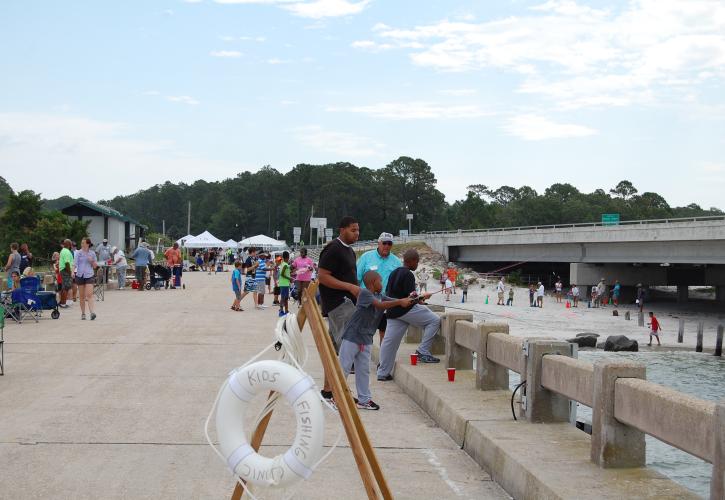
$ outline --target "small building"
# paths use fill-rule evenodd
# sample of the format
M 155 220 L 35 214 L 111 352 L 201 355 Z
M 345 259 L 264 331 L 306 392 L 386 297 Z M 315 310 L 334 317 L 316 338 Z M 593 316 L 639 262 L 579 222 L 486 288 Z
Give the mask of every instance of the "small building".
M 83 200 L 77 200 L 60 211 L 70 217 L 75 217 L 79 220 L 90 221 L 88 228 L 88 234 L 95 246 L 106 238 L 111 246 L 116 246 L 124 250 L 134 249 L 139 241 L 144 237 L 146 227 L 135 220 L 122 214 L 113 208 Z

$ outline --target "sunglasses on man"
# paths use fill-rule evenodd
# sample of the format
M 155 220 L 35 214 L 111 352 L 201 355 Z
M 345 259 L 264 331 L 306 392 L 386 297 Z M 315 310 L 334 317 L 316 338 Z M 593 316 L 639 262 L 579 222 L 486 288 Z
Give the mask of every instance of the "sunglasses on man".
M 393 244 L 393 242 L 389 242 L 385 241 L 387 242 L 380 242 L 385 246 L 392 246 Z

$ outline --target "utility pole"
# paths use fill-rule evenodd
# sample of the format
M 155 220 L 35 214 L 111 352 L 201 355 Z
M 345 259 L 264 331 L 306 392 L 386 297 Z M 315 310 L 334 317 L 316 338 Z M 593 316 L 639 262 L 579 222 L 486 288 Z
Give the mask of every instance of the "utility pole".
M 165 219 L 163 219 L 162 222 L 162 236 L 165 237 Z
M 311 208 L 311 214 L 309 222 L 310 228 L 310 235 L 308 244 L 311 245 L 312 245 L 312 220 L 314 212 L 314 205 L 312 205 Z
M 188 205 L 188 209 L 187 228 L 187 234 L 190 234 L 190 226 L 191 208 L 191 204 L 189 200 Z

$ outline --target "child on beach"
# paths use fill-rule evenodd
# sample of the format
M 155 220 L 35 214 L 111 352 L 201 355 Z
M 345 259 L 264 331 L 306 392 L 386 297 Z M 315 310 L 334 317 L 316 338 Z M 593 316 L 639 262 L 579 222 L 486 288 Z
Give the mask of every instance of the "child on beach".
M 508 294 L 508 298 L 506 304 L 508 306 L 513 306 L 514 294 L 514 289 L 512 285 L 509 289 Z
M 452 290 L 453 285 L 452 284 L 451 279 L 447 278 L 444 283 L 444 292 L 446 297 L 445 301 L 450 301 L 450 297 Z
M 290 256 L 288 251 L 284 251 L 282 255 L 282 261 L 279 267 L 279 273 L 278 284 L 280 297 L 279 304 L 280 309 L 279 313 L 280 317 L 289 313 L 289 307 L 288 307 L 291 278 L 289 260 Z
M 657 340 L 657 345 L 661 345 L 659 336 L 659 332 L 663 330 L 662 329 L 657 319 L 654 315 L 654 313 L 650 311 L 649 313 L 650 323 L 647 325 L 651 327 L 651 329 L 649 338 L 649 342 L 648 346 L 652 346 L 652 337 L 654 336 Z
M 236 311 L 244 311 L 240 306 L 240 301 L 242 297 L 242 275 L 241 270 L 242 264 L 239 260 L 234 263 L 234 270 L 232 274 L 232 288 L 235 298 L 231 307 L 231 310 Z
M 355 311 L 345 327 L 339 351 L 339 360 L 346 377 L 351 373 L 353 366 L 355 367 L 355 380 L 357 392 L 357 408 L 368 410 L 380 410 L 379 405 L 372 401 L 369 386 L 369 371 L 373 338 L 385 310 L 395 307 L 410 307 L 416 299 L 408 297 L 395 300 L 382 295 L 382 277 L 375 271 L 367 271 L 362 278 L 366 288 L 361 288 L 357 300 Z
M 467 280 L 464 280 L 461 287 L 462 291 L 462 301 L 460 302 L 464 303 L 467 301 L 467 297 L 468 289 L 469 285 Z

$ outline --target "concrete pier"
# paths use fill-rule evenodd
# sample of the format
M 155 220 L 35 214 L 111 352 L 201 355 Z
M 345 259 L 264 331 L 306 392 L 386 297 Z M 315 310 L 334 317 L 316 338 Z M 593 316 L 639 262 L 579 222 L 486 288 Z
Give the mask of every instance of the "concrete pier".
M 250 296 L 243 301 L 244 313 L 229 310 L 233 296 L 229 286 L 229 274 L 185 273 L 186 290 L 134 291 L 106 291 L 105 301 L 97 305 L 98 320 L 81 322 L 78 304 L 62 311 L 60 320 L 49 320 L 47 312 L 39 323 L 5 324 L 5 376 L 0 378 L 0 498 L 17 500 L 47 498 L 72 499 L 229 499 L 235 483 L 225 466 L 205 442 L 202 425 L 229 370 L 242 364 L 272 342 L 277 309 L 253 310 Z M 381 411 L 364 411 L 361 415 L 396 499 L 442 498 L 501 499 L 509 498 L 487 473 L 394 383 L 372 381 L 372 394 Z M 341 445 L 294 494 L 294 499 L 367 499 L 343 431 L 332 413 L 326 412 L 326 451 L 342 431 Z M 285 451 L 292 442 L 295 416 L 284 403 L 271 421 L 262 453 L 270 457 Z M 310 352 L 308 373 L 320 384 L 322 372 L 309 329 L 303 332 Z M 258 490 L 262 498 L 270 498 L 269 491 Z

